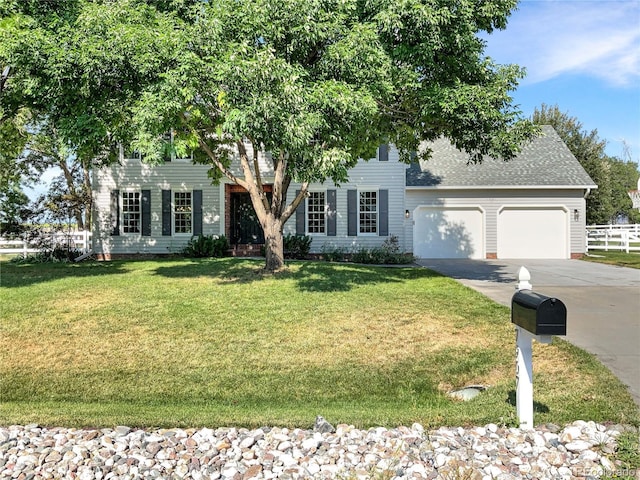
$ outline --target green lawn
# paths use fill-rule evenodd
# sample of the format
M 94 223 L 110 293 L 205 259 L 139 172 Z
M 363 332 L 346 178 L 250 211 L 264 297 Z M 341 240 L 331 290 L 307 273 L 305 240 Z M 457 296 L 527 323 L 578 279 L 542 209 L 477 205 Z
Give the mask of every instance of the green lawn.
M 629 253 L 617 251 L 611 251 L 598 250 L 594 251 L 590 251 L 588 255 L 583 257 L 584 260 L 593 262 L 602 263 L 633 268 L 640 269 L 640 252 L 631 252 Z
M 385 268 L 316 262 L 292 262 L 287 271 L 273 276 L 262 276 L 260 261 L 232 259 L 202 260 L 171 259 L 167 260 L 99 263 L 18 265 L 1 262 L 0 389 L 0 424 L 27 423 L 73 426 L 256 426 L 271 425 L 310 427 L 318 413 L 334 423 L 349 423 L 360 427 L 420 423 L 429 426 L 498 423 L 515 424 L 515 337 L 507 309 L 447 278 L 421 268 Z M 638 411 L 624 387 L 591 356 L 561 340 L 549 345 L 534 345 L 536 423 L 563 423 L 581 419 L 638 424 Z M 471 402 L 452 401 L 445 392 L 470 384 L 490 385 L 489 389 Z

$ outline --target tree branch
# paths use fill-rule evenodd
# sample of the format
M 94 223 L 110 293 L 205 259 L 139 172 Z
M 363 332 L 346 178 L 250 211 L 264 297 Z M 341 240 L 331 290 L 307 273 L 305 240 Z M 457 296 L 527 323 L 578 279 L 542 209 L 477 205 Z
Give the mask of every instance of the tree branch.
M 304 200 L 307 195 L 307 191 L 309 186 L 309 182 L 304 182 L 301 186 L 301 190 L 292 202 L 292 203 L 288 205 L 282 213 L 281 220 L 283 224 L 288 220 L 298 207 L 303 200 Z

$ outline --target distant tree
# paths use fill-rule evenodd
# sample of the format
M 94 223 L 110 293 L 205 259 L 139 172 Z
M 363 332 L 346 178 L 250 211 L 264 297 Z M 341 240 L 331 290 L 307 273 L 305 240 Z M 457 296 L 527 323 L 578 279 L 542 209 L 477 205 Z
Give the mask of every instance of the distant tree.
M 597 130 L 586 131 L 579 120 L 560 110 L 557 105 L 551 107 L 543 104 L 540 108 L 536 108 L 531 120 L 537 125 L 552 125 L 559 135 L 590 176 L 598 186 L 587 198 L 587 207 L 586 218 L 587 224 L 602 224 L 615 223 L 619 217 L 626 217 L 630 219 L 638 219 L 638 214 L 633 210 L 628 191 L 636 188 L 639 175 L 638 164 L 629 160 L 622 160 L 608 156 L 605 152 L 606 141 L 599 138 Z
M 552 125 L 556 131 L 585 170 L 599 187 L 592 191 L 587 199 L 586 220 L 587 224 L 599 224 L 608 223 L 614 215 L 612 200 L 610 165 L 605 153 L 606 141 L 600 139 L 596 129 L 589 132 L 585 131 L 581 122 L 567 113 L 561 111 L 557 105 L 553 106 L 542 104 L 540 108 L 535 109 L 532 118 L 533 123 L 540 125 Z
M 407 162 L 421 141 L 444 136 L 469 153 L 470 160 L 479 162 L 486 153 L 509 160 L 537 130 L 530 122 L 521 119 L 509 95 L 524 72 L 515 65 L 498 66 L 484 55 L 485 43 L 477 34 L 504 28 L 517 0 L 458 0 L 454 6 L 418 0 L 381 2 L 301 0 L 219 0 L 211 3 L 194 0 L 145 0 L 41 2 L 30 0 L 9 12 L 21 19 L 10 36 L 0 32 L 1 54 L 17 68 L 14 94 L 21 85 L 24 98 L 51 121 L 79 157 L 114 162 L 119 142 L 143 152 L 147 161 L 159 161 L 168 147 L 182 154 L 193 151 L 195 161 L 209 164 L 214 182 L 225 176 L 248 191 L 266 237 L 266 270 L 273 271 L 283 266 L 283 227 L 305 196 L 309 183 L 330 180 L 343 183 L 359 158 L 372 158 L 379 143 L 394 142 Z M 265 184 L 258 169 L 258 152 L 268 152 L 273 172 L 271 201 L 266 194 Z M 232 156 L 239 155 L 242 175 L 229 170 Z M 290 183 L 301 183 L 300 192 L 287 204 Z M 173 142 L 168 146 L 163 141 L 165 132 L 172 131 Z
M 51 207 L 55 208 L 56 200 L 70 209 L 78 229 L 83 230 L 90 228 L 90 219 L 92 202 L 90 172 L 91 158 L 79 158 L 75 151 L 69 147 L 59 133 L 58 129 L 49 123 L 45 123 L 38 126 L 37 132 L 31 135 L 26 148 L 25 163 L 38 171 L 42 171 L 56 167 L 62 172 L 61 177 L 52 182 L 48 195 Z
M 627 219 L 631 223 L 640 223 L 640 211 L 633 208 L 633 203 L 628 193 L 629 191 L 637 189 L 640 173 L 638 170 L 638 166 L 635 162 L 617 159 L 609 159 L 610 163 L 610 173 L 612 189 L 612 202 L 614 209 L 614 219 L 622 218 Z
M 32 211 L 30 208 L 30 201 L 27 195 L 17 185 L 12 185 L 11 188 L 7 188 L 0 190 L 0 235 L 4 236 L 11 235 L 18 235 L 23 233 L 26 223 L 32 215 Z

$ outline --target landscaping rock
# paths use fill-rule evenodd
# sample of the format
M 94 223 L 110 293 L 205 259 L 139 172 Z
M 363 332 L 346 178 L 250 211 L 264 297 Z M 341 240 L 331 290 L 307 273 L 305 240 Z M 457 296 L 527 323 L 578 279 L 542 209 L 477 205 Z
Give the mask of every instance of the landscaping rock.
M 592 422 L 576 422 L 562 429 L 556 426 L 541 426 L 532 431 L 501 427 L 494 424 L 471 428 L 442 428 L 429 432 L 418 424 L 390 429 L 380 427 L 362 430 L 344 424 L 335 428 L 320 417 L 314 430 L 267 428 L 252 431 L 234 428 L 175 430 L 134 431 L 124 426 L 103 430 L 49 429 L 35 425 L 0 427 L 0 478 L 70 478 L 89 479 L 148 478 L 239 479 L 367 478 L 428 479 L 455 476 L 462 478 L 570 478 L 584 476 L 584 472 L 613 472 L 615 464 L 602 449 L 604 444 L 614 452 L 621 427 L 599 425 Z

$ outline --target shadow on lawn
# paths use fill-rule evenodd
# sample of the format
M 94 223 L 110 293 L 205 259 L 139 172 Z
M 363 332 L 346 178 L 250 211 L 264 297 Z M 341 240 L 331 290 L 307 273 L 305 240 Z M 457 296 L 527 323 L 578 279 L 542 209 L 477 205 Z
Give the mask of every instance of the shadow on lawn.
M 108 275 L 124 274 L 128 273 L 123 267 L 122 262 L 109 262 L 71 263 L 44 263 L 22 264 L 13 264 L 9 262 L 2 262 L 0 269 L 0 287 L 7 288 L 14 288 L 28 286 L 56 280 L 62 278 L 72 278 L 94 277 Z
M 301 291 L 310 292 L 331 292 L 348 291 L 359 285 L 386 283 L 401 283 L 410 279 L 439 276 L 440 274 L 425 269 L 412 267 L 404 268 L 383 267 L 366 265 L 339 263 L 333 263 L 318 261 L 303 261 L 287 262 L 288 269 L 274 274 L 264 273 L 262 260 L 251 260 L 232 258 L 225 258 L 212 260 L 192 260 L 179 265 L 163 266 L 157 268 L 154 274 L 169 278 L 185 278 L 203 276 L 217 279 L 222 282 L 241 284 L 257 282 L 274 279 L 293 280 Z
M 534 413 L 549 413 L 550 411 L 549 407 L 545 404 L 538 402 L 534 400 L 533 403 L 533 409 Z M 516 408 L 517 401 L 516 400 L 516 391 L 511 389 L 508 393 L 508 397 L 506 402 Z

